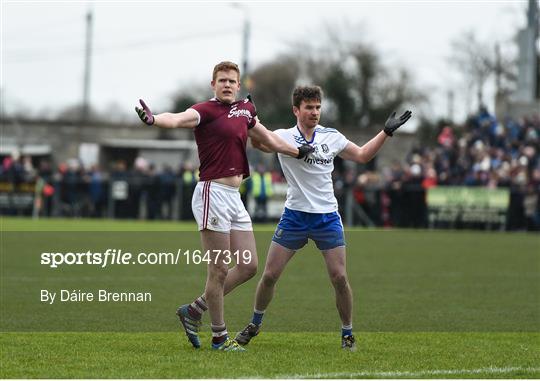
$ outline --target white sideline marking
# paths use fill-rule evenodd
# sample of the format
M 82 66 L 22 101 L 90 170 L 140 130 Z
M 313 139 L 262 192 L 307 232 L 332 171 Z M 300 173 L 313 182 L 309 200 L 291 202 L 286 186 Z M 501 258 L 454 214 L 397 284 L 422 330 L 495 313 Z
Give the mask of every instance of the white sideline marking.
M 346 372 L 326 373 L 304 374 L 283 375 L 276 377 L 281 379 L 292 378 L 343 378 L 348 377 L 365 378 L 369 378 L 373 377 L 378 378 L 395 378 L 399 377 L 416 378 L 424 376 L 451 375 L 471 375 L 483 373 L 498 374 L 502 374 L 516 371 L 539 372 L 540 368 L 536 367 L 487 367 L 489 368 L 467 369 L 445 370 L 406 371 L 376 371 L 372 372 L 368 371 L 362 372 Z

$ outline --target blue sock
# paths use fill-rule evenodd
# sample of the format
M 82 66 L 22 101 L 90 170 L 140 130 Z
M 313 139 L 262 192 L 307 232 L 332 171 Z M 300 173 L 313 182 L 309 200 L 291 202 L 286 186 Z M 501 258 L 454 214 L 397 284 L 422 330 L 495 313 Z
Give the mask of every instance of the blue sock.
M 261 325 L 264 314 L 265 311 L 260 311 L 254 310 L 252 321 L 253 324 L 257 325 Z
M 349 326 L 342 326 L 342 336 L 351 336 L 352 334 L 352 325 L 347 325 Z

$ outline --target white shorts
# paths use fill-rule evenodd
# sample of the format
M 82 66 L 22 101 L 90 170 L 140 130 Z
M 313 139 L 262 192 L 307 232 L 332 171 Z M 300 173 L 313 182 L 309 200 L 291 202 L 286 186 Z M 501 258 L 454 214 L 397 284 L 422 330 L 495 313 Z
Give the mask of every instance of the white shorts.
M 237 188 L 210 181 L 198 182 L 195 188 L 192 200 L 192 210 L 200 231 L 206 229 L 221 232 L 230 232 L 230 230 L 253 231 L 251 219 L 241 199 L 240 194 Z

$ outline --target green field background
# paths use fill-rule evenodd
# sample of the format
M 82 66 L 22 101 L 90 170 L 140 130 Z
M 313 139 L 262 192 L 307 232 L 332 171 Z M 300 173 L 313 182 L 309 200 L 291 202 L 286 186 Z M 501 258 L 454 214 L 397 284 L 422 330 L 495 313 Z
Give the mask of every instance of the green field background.
M 85 378 L 134 377 L 210 377 L 302 377 L 356 378 L 445 377 L 528 377 L 540 375 L 536 367 L 540 362 L 540 239 L 538 235 L 522 233 L 351 229 L 346 232 L 348 250 L 347 267 L 354 294 L 354 328 L 359 341 L 359 351 L 347 358 L 339 349 L 339 323 L 333 293 L 321 255 L 311 243 L 294 257 L 279 282 L 274 300 L 265 316 L 263 332 L 242 356 L 255 361 L 261 355 L 264 365 L 252 367 L 252 372 L 235 373 L 234 364 L 242 369 L 241 360 L 229 363 L 209 350 L 208 319 L 203 327 L 203 351 L 193 351 L 179 332 L 179 325 L 174 313 L 177 305 L 191 301 L 203 291 L 206 265 L 116 265 L 104 269 L 90 265 L 68 266 L 52 269 L 39 263 L 40 252 L 102 250 L 106 248 L 121 248 L 130 251 L 170 251 L 200 248 L 199 237 L 193 224 L 68 220 L 35 221 L 2 217 L 1 284 L 2 377 L 81 377 Z M 226 297 L 226 322 L 231 333 L 241 329 L 250 319 L 255 287 L 261 273 L 273 229 L 272 224 L 255 227 L 260 263 L 258 275 Z M 129 291 L 152 291 L 152 303 L 57 303 L 50 305 L 39 301 L 39 289 L 65 289 Z M 183 367 L 199 360 L 209 365 L 189 370 Z M 470 371 L 463 373 L 432 373 L 449 369 Z M 82 357 L 86 360 L 73 363 L 68 360 Z M 58 367 L 47 365 L 52 358 Z

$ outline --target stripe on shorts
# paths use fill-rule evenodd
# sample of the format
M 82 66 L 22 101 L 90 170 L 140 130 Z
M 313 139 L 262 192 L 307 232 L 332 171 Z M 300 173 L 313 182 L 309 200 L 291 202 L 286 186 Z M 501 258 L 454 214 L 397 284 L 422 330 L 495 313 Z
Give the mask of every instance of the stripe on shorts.
M 203 190 L 203 196 L 202 194 L 203 200 L 203 229 L 206 229 L 208 220 L 209 202 L 209 195 L 210 185 L 211 181 L 207 181 L 204 183 Z

